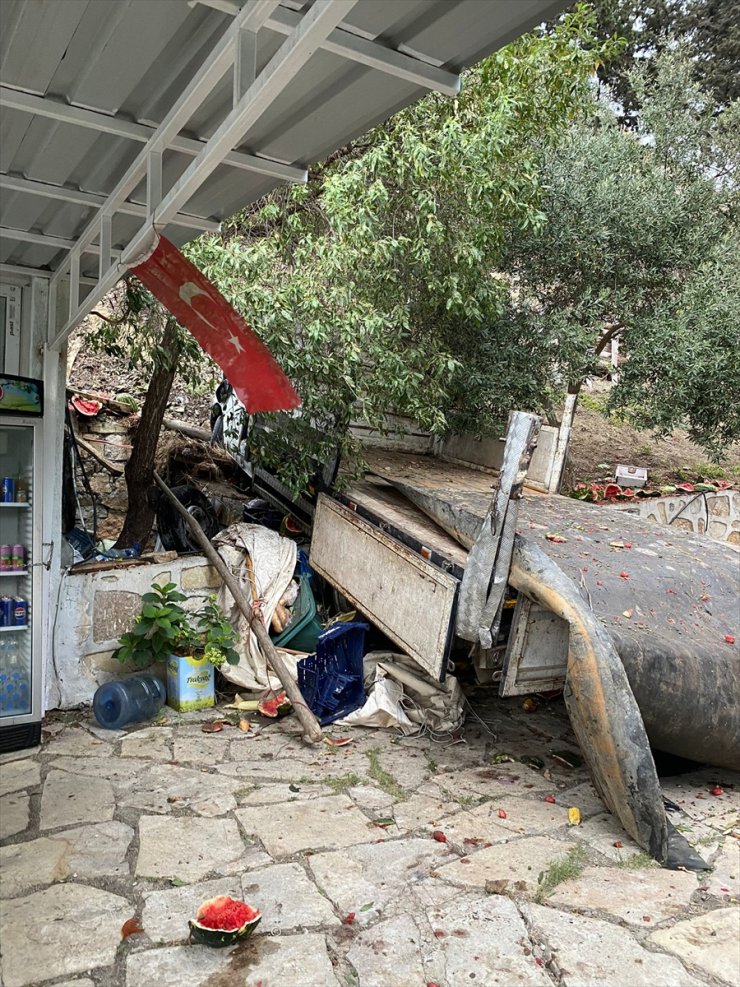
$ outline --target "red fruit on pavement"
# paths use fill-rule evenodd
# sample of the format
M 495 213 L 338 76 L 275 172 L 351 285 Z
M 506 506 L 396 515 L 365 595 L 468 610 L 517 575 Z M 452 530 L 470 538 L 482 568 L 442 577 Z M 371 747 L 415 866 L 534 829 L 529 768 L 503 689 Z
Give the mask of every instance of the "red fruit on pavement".
M 543 800 L 551 804 L 554 804 L 556 800 L 555 799 L 553 795 L 547 795 Z
M 711 794 L 715 796 L 720 796 L 724 794 L 724 790 L 721 786 L 717 785 L 711 789 Z
M 724 641 L 730 645 L 734 644 L 736 639 L 733 635 L 728 634 L 724 636 Z
M 356 912 L 351 912 L 344 918 L 343 922 L 344 924 L 351 925 L 355 922 Z
M 442 831 L 436 830 L 432 834 L 433 839 L 441 843 L 446 843 L 447 839 L 446 835 Z
M 498 817 L 501 819 L 505 819 L 507 818 L 507 814 L 505 810 L 499 808 L 498 813 Z

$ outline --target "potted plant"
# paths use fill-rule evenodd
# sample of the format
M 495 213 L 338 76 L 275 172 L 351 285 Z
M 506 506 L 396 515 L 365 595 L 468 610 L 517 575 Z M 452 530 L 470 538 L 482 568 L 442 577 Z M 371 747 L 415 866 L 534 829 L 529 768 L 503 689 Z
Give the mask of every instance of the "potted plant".
M 131 662 L 141 669 L 159 661 L 167 661 L 167 704 L 180 712 L 213 706 L 215 702 L 214 669 L 225 663 L 236 664 L 240 660 L 234 648 L 238 636 L 211 595 L 199 610 L 190 613 L 181 605 L 188 598 L 178 590 L 175 583 L 160 585 L 155 583 L 142 598 L 142 610 L 136 619 L 134 628 L 120 638 L 116 657 L 123 662 Z

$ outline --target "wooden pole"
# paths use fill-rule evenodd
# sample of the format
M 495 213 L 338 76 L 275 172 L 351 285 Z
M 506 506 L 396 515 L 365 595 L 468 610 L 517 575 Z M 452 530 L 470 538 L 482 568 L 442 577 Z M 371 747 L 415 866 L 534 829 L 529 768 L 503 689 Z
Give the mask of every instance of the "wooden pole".
M 154 479 L 164 494 L 188 524 L 203 552 L 219 573 L 240 611 L 248 622 L 258 641 L 269 666 L 279 679 L 294 708 L 304 730 L 304 740 L 309 743 L 317 743 L 321 741 L 323 734 L 317 719 L 307 705 L 298 685 L 291 675 L 285 663 L 275 647 L 261 619 L 255 615 L 250 604 L 234 576 L 217 551 L 206 536 L 198 522 L 183 506 L 155 470 Z

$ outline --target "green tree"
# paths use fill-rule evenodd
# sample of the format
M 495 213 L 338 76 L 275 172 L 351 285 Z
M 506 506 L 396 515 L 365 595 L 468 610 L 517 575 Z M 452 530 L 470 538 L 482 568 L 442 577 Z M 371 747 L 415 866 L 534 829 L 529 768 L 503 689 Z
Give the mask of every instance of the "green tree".
M 132 453 L 125 467 L 128 502 L 126 517 L 116 544 L 117 549 L 146 544 L 154 522 L 156 498 L 153 475 L 157 445 L 172 385 L 178 372 L 192 387 L 200 382 L 207 359 L 190 333 L 177 322 L 135 278 L 131 278 L 108 298 L 110 312 L 92 312 L 98 321 L 87 337 L 94 350 L 128 360 L 129 366 L 149 372 L 149 382 L 140 417 L 132 442 Z
M 634 123 L 641 103 L 630 76 L 639 62 L 653 66 L 658 55 L 679 41 L 690 54 L 693 80 L 709 93 L 719 106 L 726 106 L 740 97 L 740 18 L 735 0 L 591 0 L 596 19 L 595 30 L 597 36 L 606 38 L 614 36 L 624 39 L 625 43 L 620 49 L 613 50 L 598 69 L 599 79 L 607 85 L 623 108 L 623 120 Z
M 361 141 L 361 145 L 321 170 L 311 186 L 284 191 L 238 219 L 226 240 L 204 237 L 191 247 L 190 255 L 255 327 L 300 389 L 304 413 L 284 428 L 262 435 L 257 453 L 268 463 L 280 464 L 282 476 L 297 489 L 311 473 L 311 457 L 322 458 L 338 441 L 349 451 L 348 421 L 357 414 L 381 429 L 388 411 L 406 413 L 437 433 L 452 427 L 496 431 L 511 405 L 532 407 L 546 383 L 549 369 L 536 360 L 539 342 L 526 320 L 506 326 L 499 318 L 509 305 L 509 282 L 498 275 L 509 229 L 530 233 L 543 223 L 538 165 L 542 143 L 560 136 L 589 99 L 589 80 L 604 48 L 593 43 L 586 12 L 579 8 L 550 33 L 529 35 L 496 53 L 466 74 L 461 95 L 454 100 L 432 95 L 396 115 Z M 321 441 L 308 429 L 315 424 L 328 433 Z
M 598 104 L 596 114 L 574 124 L 565 140 L 547 147 L 542 158 L 542 180 L 548 190 L 542 206 L 548 221 L 534 232 L 511 234 L 507 267 L 518 289 L 512 296 L 512 311 L 541 337 L 543 358 L 549 361 L 553 394 L 564 385 L 574 393 L 595 367 L 596 356 L 612 337 L 619 335 L 626 360 L 610 405 L 639 425 L 653 425 L 664 434 L 683 424 L 695 439 L 715 453 L 740 434 L 738 413 L 740 346 L 740 271 L 737 246 L 739 139 L 738 104 L 722 109 L 693 81 L 691 60 L 679 51 L 661 54 L 649 73 L 633 74 L 630 81 L 642 105 L 638 131 L 622 130 L 608 105 Z

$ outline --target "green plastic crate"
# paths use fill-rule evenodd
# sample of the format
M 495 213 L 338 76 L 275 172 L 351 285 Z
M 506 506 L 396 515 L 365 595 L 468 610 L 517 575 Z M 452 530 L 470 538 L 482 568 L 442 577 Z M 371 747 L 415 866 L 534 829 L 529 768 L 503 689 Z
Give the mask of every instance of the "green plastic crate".
M 299 593 L 292 609 L 293 617 L 289 626 L 273 639 L 273 643 L 278 647 L 282 646 L 309 653 L 313 653 L 316 648 L 317 639 L 324 629 L 322 624 L 318 618 L 316 605 L 311 588 L 309 575 L 305 575 L 299 578 Z

